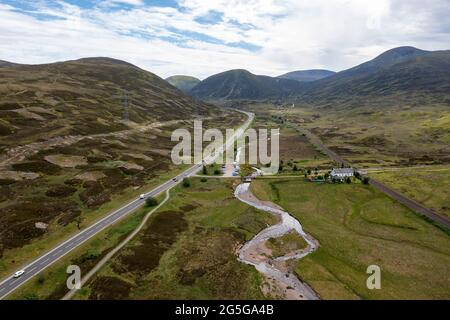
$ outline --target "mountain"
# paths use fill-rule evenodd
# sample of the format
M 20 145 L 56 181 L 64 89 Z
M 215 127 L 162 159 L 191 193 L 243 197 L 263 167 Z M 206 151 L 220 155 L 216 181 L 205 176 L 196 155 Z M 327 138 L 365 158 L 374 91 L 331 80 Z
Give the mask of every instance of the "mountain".
M 0 69 L 0 140 L 0 144 L 18 144 L 41 138 L 49 139 L 55 136 L 102 133 L 128 129 L 129 125 L 160 121 L 192 118 L 196 115 L 209 115 L 215 108 L 195 101 L 156 75 L 123 61 L 107 58 L 87 58 L 78 60 L 38 65 L 21 65 Z M 123 121 L 126 116 L 124 99 L 128 100 L 128 124 Z
M 333 71 L 317 69 L 314 69 L 310 70 L 302 70 L 289 72 L 279 76 L 277 77 L 280 78 L 295 80 L 301 82 L 308 82 L 318 80 L 332 75 L 336 73 Z
M 0 68 L 7 67 L 9 67 L 18 66 L 19 64 L 8 62 L 9 61 L 0 60 Z
M 287 79 L 275 78 L 267 76 L 255 75 L 246 70 L 240 69 L 236 69 L 223 72 L 209 77 L 201 82 L 190 91 L 190 94 L 198 98 L 206 100 L 262 100 L 270 98 L 280 98 L 285 96 L 300 86 L 299 82 Z
M 346 102 L 352 104 L 368 103 L 390 99 L 390 103 L 396 103 L 401 99 L 415 102 L 415 98 L 428 99 L 435 101 L 449 101 L 450 85 L 450 51 L 426 51 L 410 47 L 399 47 L 385 52 L 372 60 L 347 70 L 339 72 L 326 78 L 312 82 L 298 89 L 291 97 L 295 97 L 294 101 L 316 104 L 335 104 L 339 102 Z
M 175 75 L 164 79 L 172 85 L 179 89 L 183 92 L 187 94 L 194 87 L 199 83 L 201 82 L 200 80 L 194 77 L 182 75 Z

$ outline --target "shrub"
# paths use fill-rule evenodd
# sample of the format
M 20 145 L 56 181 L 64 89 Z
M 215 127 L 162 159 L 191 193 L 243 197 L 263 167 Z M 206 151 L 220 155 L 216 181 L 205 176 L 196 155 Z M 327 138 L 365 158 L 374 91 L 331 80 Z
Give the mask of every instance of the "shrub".
M 352 182 L 350 177 L 347 177 L 345 180 L 347 184 L 350 184 Z
M 43 274 L 39 275 L 37 280 L 39 284 L 43 284 L 45 281 L 45 279 L 43 275 L 41 275 Z
M 145 202 L 147 207 L 152 207 L 158 205 L 158 201 L 154 198 L 152 197 L 148 197 Z
M 222 172 L 218 169 L 215 169 L 214 171 L 214 175 L 218 175 Z
M 191 182 L 189 178 L 184 178 L 183 181 L 182 185 L 186 188 L 191 187 Z
M 204 176 L 203 179 L 202 177 L 200 181 L 203 182 L 207 182 L 207 180 Z
M 45 192 L 46 196 L 51 197 L 67 197 L 71 195 L 77 191 L 77 189 L 73 187 L 65 185 L 58 185 L 52 187 L 48 190 Z
M 204 165 L 202 170 L 204 171 L 202 171 L 204 175 L 207 175 L 208 173 L 206 165 L 205 167 Z
M 297 165 L 294 165 L 293 170 L 294 171 L 298 171 L 298 169 Z
M 362 181 L 364 185 L 365 183 L 365 185 L 369 184 L 369 177 L 364 177 Z

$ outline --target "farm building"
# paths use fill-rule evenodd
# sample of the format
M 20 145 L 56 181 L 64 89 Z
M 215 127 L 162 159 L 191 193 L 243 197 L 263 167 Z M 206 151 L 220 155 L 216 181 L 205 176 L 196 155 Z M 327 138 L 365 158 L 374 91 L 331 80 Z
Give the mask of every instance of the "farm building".
M 330 173 L 330 175 L 331 179 L 338 180 L 343 180 L 348 177 L 353 177 L 354 175 L 354 169 L 352 168 L 333 168 L 333 169 Z

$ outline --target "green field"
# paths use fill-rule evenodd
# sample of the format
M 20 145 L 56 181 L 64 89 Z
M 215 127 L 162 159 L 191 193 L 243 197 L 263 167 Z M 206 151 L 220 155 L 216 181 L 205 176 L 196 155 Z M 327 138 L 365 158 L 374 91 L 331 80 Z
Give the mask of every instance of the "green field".
M 371 187 L 360 184 L 317 184 L 291 179 L 287 180 L 259 179 L 254 182 L 252 190 L 259 198 L 274 201 L 298 218 L 305 230 L 320 242 L 319 249 L 298 262 L 295 267 L 297 274 L 317 291 L 322 299 L 450 299 L 450 289 L 449 269 L 450 263 L 450 239 L 449 235 Z M 366 268 L 373 263 L 381 268 L 381 290 L 369 290 L 366 286 Z
M 370 176 L 378 180 L 392 188 L 413 199 L 427 207 L 450 218 L 450 166 L 429 166 L 421 168 L 402 168 L 401 170 L 389 171 L 370 172 Z
M 250 238 L 268 225 L 276 222 L 275 218 L 267 213 L 257 211 L 232 197 L 232 185 L 238 180 L 210 179 L 203 183 L 199 178 L 193 178 L 191 187 L 187 188 L 179 186 L 173 191 L 172 198 L 152 216 L 144 230 L 115 257 L 76 295 L 74 299 L 260 299 L 264 297 L 260 290 L 263 279 L 253 267 L 238 262 L 235 252 L 238 245 Z

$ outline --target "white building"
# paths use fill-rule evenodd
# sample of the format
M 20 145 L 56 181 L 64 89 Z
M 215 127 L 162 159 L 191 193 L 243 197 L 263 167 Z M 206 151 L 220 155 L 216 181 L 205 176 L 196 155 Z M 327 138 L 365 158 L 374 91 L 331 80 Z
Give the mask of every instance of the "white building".
M 354 169 L 352 168 L 333 168 L 333 169 L 330 174 L 331 179 L 338 180 L 343 180 L 348 177 L 353 177 L 354 175 Z

